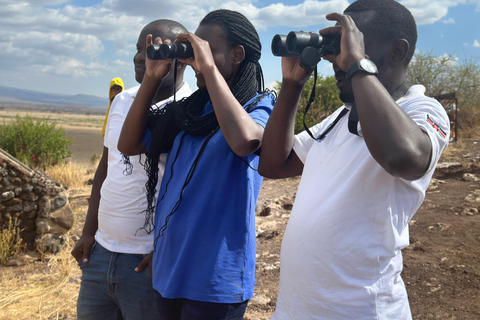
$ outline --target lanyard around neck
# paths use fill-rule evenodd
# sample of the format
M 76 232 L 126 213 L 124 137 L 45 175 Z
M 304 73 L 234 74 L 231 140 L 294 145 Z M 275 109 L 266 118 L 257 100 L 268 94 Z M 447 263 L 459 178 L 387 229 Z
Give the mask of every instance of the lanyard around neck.
M 317 74 L 317 70 L 315 67 L 314 72 L 314 83 L 310 98 L 305 110 L 303 120 L 304 127 L 309 135 L 315 140 L 320 142 L 325 139 L 326 135 L 331 131 L 340 120 L 349 111 L 346 107 L 341 111 L 335 120 L 316 138 L 313 135 L 309 129 L 306 125 L 305 121 L 305 117 L 308 110 L 313 102 L 315 98 L 315 90 Z M 359 120 L 356 105 L 357 104 L 353 103 L 350 112 L 348 120 L 348 126 L 349 132 L 358 136 L 359 136 L 358 129 L 358 124 Z M 395 101 L 404 96 L 408 89 L 408 85 L 404 82 L 392 92 L 391 97 Z

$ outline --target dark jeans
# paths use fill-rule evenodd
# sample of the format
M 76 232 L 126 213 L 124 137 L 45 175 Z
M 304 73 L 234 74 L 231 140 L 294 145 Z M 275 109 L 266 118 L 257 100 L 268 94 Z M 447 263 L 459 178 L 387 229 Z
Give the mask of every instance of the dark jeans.
M 226 304 L 222 303 L 213 303 L 197 301 L 185 299 L 170 299 L 164 298 L 155 290 L 155 299 L 160 315 L 160 319 L 165 320 L 242 320 L 249 300 L 239 303 Z
M 155 303 L 154 290 L 152 286 L 152 279 L 148 273 L 148 267 L 141 272 L 135 272 L 134 268 L 142 261 L 145 255 L 137 254 L 126 254 L 111 252 L 96 242 L 92 248 L 89 262 L 84 264 L 81 260 L 79 264 L 82 271 L 81 285 L 77 305 L 77 312 L 78 320 L 119 320 L 158 319 L 159 315 Z

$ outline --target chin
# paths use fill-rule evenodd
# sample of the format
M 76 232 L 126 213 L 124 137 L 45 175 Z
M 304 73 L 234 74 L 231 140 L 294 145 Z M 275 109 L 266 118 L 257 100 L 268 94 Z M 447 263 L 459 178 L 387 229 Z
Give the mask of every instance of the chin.
M 203 79 L 197 79 L 197 80 L 196 84 L 198 88 L 206 88 L 206 84 Z
M 144 73 L 140 74 L 136 74 L 135 76 L 135 80 L 137 81 L 137 83 L 141 84 L 144 76 Z
M 355 98 L 353 94 L 353 92 L 348 92 L 344 93 L 340 93 L 339 97 L 342 102 L 345 103 L 351 103 L 355 102 Z

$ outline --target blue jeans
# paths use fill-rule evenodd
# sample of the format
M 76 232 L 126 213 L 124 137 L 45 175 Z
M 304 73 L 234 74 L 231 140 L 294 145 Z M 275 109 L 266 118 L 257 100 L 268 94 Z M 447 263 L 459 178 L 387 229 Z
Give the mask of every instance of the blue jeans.
M 79 265 L 82 271 L 81 285 L 77 305 L 77 314 L 78 320 L 118 320 L 159 319 L 158 309 L 155 303 L 154 290 L 152 286 L 152 279 L 146 267 L 142 272 L 135 272 L 135 269 L 145 256 L 141 254 L 126 254 L 111 252 L 96 242 L 92 248 L 89 263 L 84 263 L 80 260 Z
M 163 298 L 156 290 L 155 292 L 156 303 L 159 309 L 160 315 L 159 319 L 166 320 L 242 320 L 248 304 L 248 300 L 240 303 L 214 303 L 197 301 L 185 299 L 171 299 Z

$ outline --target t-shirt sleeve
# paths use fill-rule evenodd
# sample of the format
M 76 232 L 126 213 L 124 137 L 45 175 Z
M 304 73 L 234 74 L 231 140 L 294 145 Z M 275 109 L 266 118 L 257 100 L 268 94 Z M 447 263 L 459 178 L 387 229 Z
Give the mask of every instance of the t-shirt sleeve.
M 107 121 L 105 129 L 104 142 L 104 146 L 109 149 L 116 150 L 119 136 L 126 116 L 126 112 L 123 106 L 124 103 L 123 92 L 116 96 L 112 103 L 107 117 Z
M 273 95 L 269 94 L 268 94 L 260 101 L 258 103 L 250 113 L 249 113 L 253 120 L 257 123 L 263 127 L 265 127 L 269 117 L 273 109 L 274 103 L 274 99 Z
M 309 135 L 307 131 L 304 131 L 294 136 L 294 142 L 293 149 L 296 154 L 301 161 L 305 163 L 309 150 L 316 141 Z M 343 109 L 343 107 L 337 109 L 334 113 L 319 123 L 310 128 L 309 129 L 314 137 L 318 137 L 328 126 L 331 123 L 337 118 L 339 114 Z
M 425 173 L 426 174 L 432 170 L 434 170 L 443 150 L 447 147 L 450 135 L 450 123 L 446 112 L 441 104 L 434 99 L 427 97 L 420 98 L 414 99 L 402 108 L 419 126 L 429 137 L 432 145 L 432 153 L 429 166 Z

